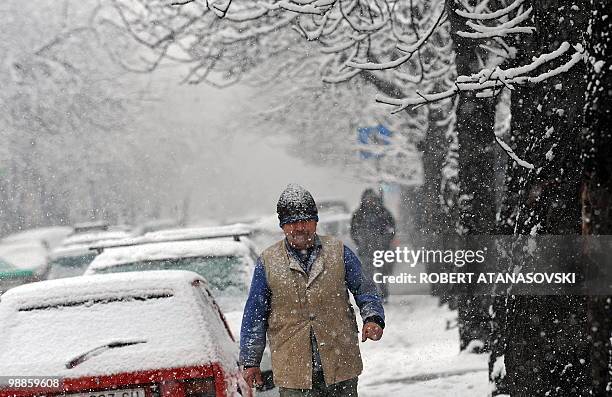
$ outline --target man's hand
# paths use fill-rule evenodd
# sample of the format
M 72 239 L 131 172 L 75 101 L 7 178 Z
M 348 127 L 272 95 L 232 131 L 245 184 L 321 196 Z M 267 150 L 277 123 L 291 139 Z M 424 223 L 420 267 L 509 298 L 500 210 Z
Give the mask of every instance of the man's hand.
M 250 388 L 251 387 L 255 386 L 258 387 L 262 387 L 264 383 L 263 380 L 261 371 L 259 367 L 251 367 L 243 369 L 242 373 L 243 377 Z
M 362 343 L 369 339 L 376 341 L 380 340 L 383 334 L 383 329 L 377 324 L 373 322 L 368 322 L 363 325 L 362 331 Z

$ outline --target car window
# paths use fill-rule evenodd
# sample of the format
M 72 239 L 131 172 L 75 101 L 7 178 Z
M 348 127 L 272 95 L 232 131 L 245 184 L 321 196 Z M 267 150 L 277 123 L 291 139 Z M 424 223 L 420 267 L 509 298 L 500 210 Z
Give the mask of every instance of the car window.
M 83 274 L 88 266 L 94 259 L 96 255 L 95 253 L 57 258 L 50 262 L 47 278 L 50 279 L 54 279 L 79 276 Z
M 248 290 L 248 270 L 243 258 L 236 256 L 207 256 L 203 257 L 197 257 L 177 258 L 157 260 L 148 260 L 118 265 L 105 268 L 97 269 L 95 273 L 110 273 L 155 270 L 188 270 L 197 273 L 206 279 L 215 296 L 222 295 L 232 296 L 245 294 Z
M 197 291 L 197 293 L 200 299 L 200 305 L 202 309 L 202 313 L 206 319 L 210 314 L 210 308 L 212 307 L 216 313 L 214 315 L 218 316 L 224 326 L 227 333 L 227 337 L 233 342 L 235 342 L 235 339 L 227 322 L 224 315 L 220 308 L 217 304 L 214 298 L 208 289 L 196 280 L 193 284 Z

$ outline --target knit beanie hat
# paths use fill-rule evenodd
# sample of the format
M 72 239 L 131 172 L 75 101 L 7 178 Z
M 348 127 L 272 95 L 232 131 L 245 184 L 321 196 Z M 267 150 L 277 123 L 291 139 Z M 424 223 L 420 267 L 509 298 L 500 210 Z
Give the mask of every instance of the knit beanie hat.
M 281 194 L 277 204 L 277 211 L 280 224 L 281 227 L 286 224 L 301 221 L 313 220 L 318 221 L 318 212 L 316 204 L 311 194 L 301 186 L 296 184 L 289 184 Z

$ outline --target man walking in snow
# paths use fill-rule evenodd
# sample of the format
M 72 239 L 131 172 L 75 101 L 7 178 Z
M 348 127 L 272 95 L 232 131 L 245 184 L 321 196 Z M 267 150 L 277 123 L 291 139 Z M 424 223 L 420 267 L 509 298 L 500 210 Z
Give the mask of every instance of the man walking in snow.
M 240 342 L 240 360 L 243 367 L 243 375 L 249 386 L 263 384 L 259 366 L 266 344 L 266 333 L 270 341 L 273 377 L 282 397 L 357 397 L 357 379 L 362 370 L 362 362 L 359 347 L 358 328 L 348 292 L 352 293 L 364 322 L 361 338 L 363 342 L 369 339 L 376 341 L 382 337 L 384 325 L 384 312 L 380 297 L 372 280 L 363 275 L 360 262 L 355 254 L 340 241 L 332 237 L 316 235 L 318 216 L 316 204 L 311 194 L 299 185 L 289 185 L 282 193 L 277 204 L 277 213 L 285 238 L 264 250 L 257 261 L 242 322 Z
M 381 251 L 389 250 L 395 234 L 395 222 L 393 217 L 389 210 L 384 206 L 382 199 L 373 189 L 367 189 L 363 192 L 360 205 L 353 215 L 351 222 L 351 235 L 357 246 L 357 250 L 363 264 L 365 273 L 370 275 L 374 273 L 373 259 L 375 251 L 383 250 Z M 388 297 L 388 290 L 386 282 L 379 285 L 385 302 Z M 392 264 L 385 264 L 379 271 L 384 275 L 390 274 Z

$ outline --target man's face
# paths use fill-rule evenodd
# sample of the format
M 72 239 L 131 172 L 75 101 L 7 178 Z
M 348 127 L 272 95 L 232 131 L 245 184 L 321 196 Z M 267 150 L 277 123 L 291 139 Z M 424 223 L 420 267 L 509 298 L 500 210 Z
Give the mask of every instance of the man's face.
M 313 246 L 315 238 L 317 222 L 313 219 L 308 221 L 299 221 L 283 225 L 282 228 L 290 245 L 294 248 L 300 250 L 306 249 Z

